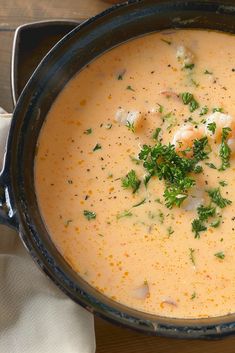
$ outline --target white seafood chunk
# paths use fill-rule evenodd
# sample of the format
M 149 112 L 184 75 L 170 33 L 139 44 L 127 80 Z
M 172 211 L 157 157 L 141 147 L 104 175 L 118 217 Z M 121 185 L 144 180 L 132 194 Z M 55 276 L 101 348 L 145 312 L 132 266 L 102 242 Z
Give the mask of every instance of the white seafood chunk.
M 177 47 L 177 49 L 176 56 L 179 62 L 181 63 L 182 67 L 189 66 L 187 65 L 192 65 L 194 60 L 194 55 L 189 49 L 182 45 L 181 45 Z
M 192 147 L 195 139 L 199 139 L 203 137 L 204 133 L 204 126 L 198 126 L 197 128 L 192 125 L 184 125 L 177 130 L 173 137 L 172 143 L 178 151 L 187 149 L 188 147 Z
M 134 290 L 134 297 L 137 299 L 141 299 L 143 300 L 147 298 L 148 297 L 150 292 L 149 291 L 149 286 L 147 282 L 146 283 L 145 281 L 143 285 L 139 287 Z
M 198 188 L 197 187 L 193 188 L 187 199 L 184 202 L 182 206 L 182 208 L 186 210 L 187 211 L 193 211 L 197 209 L 200 205 L 204 204 L 205 201 L 204 196 L 205 198 L 205 193 L 202 188 Z
M 118 109 L 115 116 L 115 120 L 121 124 L 123 125 L 127 125 L 128 123 L 134 126 L 135 128 L 138 125 L 141 119 L 141 115 L 139 111 L 127 111 L 122 108 L 118 108 Z

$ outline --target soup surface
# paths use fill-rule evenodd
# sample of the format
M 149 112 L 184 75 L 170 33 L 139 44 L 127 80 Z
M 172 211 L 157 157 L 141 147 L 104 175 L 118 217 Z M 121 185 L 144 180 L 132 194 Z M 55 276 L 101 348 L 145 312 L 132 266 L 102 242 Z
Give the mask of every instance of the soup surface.
M 235 312 L 235 192 L 234 154 L 235 150 L 235 39 L 233 35 L 197 30 L 180 30 L 152 34 L 128 42 L 106 53 L 87 66 L 70 81 L 58 97 L 51 109 L 40 135 L 35 166 L 35 181 L 38 201 L 43 218 L 53 241 L 70 266 L 95 288 L 114 300 L 141 311 L 172 317 L 189 318 L 216 316 Z

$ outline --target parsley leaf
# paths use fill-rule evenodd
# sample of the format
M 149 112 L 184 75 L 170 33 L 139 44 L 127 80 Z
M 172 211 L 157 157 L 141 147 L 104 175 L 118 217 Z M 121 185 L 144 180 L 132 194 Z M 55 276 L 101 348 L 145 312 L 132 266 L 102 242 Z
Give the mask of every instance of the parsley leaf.
M 210 109 L 206 106 L 205 106 L 203 107 L 202 107 L 200 112 L 199 115 L 202 116 L 207 114 L 209 110 Z
M 122 185 L 124 188 L 128 188 L 132 189 L 133 194 L 134 193 L 139 189 L 141 182 L 138 178 L 135 171 L 133 170 L 132 170 L 125 176 L 127 177 L 122 178 Z
M 213 255 L 218 258 L 223 260 L 225 257 L 225 255 L 223 251 L 219 252 L 218 252 Z
M 214 202 L 218 207 L 222 208 L 225 208 L 226 206 L 231 204 L 233 202 L 227 199 L 222 197 L 219 188 L 215 188 L 207 191 L 213 203 Z
M 216 208 L 211 206 L 206 206 L 200 205 L 197 209 L 198 214 L 199 218 L 201 221 L 205 221 L 208 220 L 209 217 L 214 217 L 216 212 Z
M 206 69 L 204 72 L 204 74 L 212 75 L 213 73 L 209 71 Z
M 154 140 L 158 140 L 159 139 L 159 135 L 161 132 L 161 128 L 156 128 L 155 132 L 153 133 L 152 137 Z
M 129 85 L 125 88 L 128 90 L 135 92 L 135 90 Z
M 200 238 L 200 232 L 207 230 L 207 228 L 200 219 L 194 219 L 192 223 L 192 232 L 195 233 L 195 238 Z
M 93 149 L 93 151 L 96 151 L 102 148 L 100 144 L 98 142 Z
M 189 253 L 190 251 L 189 257 L 193 265 L 195 266 L 196 262 L 195 264 L 195 249 L 189 248 Z
M 189 105 L 189 109 L 191 113 L 192 112 L 196 110 L 198 107 L 199 109 L 199 104 L 195 99 L 193 95 L 194 94 L 192 94 L 188 92 L 185 92 L 180 95 L 182 100 L 185 105 Z
M 218 169 L 221 171 L 223 171 L 230 167 L 230 162 L 231 150 L 227 143 L 227 138 L 229 134 L 230 131 L 231 133 L 231 128 L 227 127 L 226 127 L 222 129 L 222 142 L 220 148 L 219 154 L 222 161 L 221 167 Z
M 92 133 L 92 128 L 90 128 L 86 130 L 85 129 L 84 134 L 88 135 Z
M 215 122 L 211 122 L 213 123 L 209 123 L 207 126 L 207 129 L 213 133 L 211 134 L 215 134 L 216 127 L 216 123 Z
M 96 218 L 96 213 L 91 211 L 85 210 L 83 212 L 84 215 L 87 219 L 89 221 Z
M 210 226 L 214 228 L 216 228 L 220 225 L 221 221 L 219 218 L 217 219 L 215 219 L 215 220 L 211 222 Z
M 213 113 L 218 112 L 223 113 L 223 111 L 224 111 L 222 107 L 216 107 L 212 109 Z
M 182 193 L 182 190 L 176 187 L 169 187 L 165 189 L 164 193 L 165 203 L 167 207 L 171 209 L 174 205 L 180 207 L 180 206 L 185 199 L 187 198 L 187 194 L 186 193 Z
M 129 130 L 133 132 L 134 133 L 135 132 L 135 128 L 134 123 L 129 123 L 131 122 L 127 121 L 126 125 L 128 129 Z
M 125 211 L 121 213 L 116 216 L 117 220 L 118 220 L 125 217 L 131 217 L 132 215 L 132 214 L 129 210 L 125 210 Z
M 228 184 L 226 181 L 222 180 L 218 182 L 220 183 L 219 184 L 223 187 L 227 186 Z
M 204 160 L 208 158 L 208 155 L 210 151 L 209 149 L 208 140 L 206 136 L 199 139 L 194 140 L 193 149 L 193 156 L 197 162 L 198 161 Z

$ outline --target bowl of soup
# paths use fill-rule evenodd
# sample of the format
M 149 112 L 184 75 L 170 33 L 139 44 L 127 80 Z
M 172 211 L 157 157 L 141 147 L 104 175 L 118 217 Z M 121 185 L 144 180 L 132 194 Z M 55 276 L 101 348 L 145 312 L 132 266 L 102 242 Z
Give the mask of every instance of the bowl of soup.
M 235 196 L 233 192 L 235 181 L 235 112 L 234 103 L 235 65 L 233 60 L 235 53 L 234 21 L 235 9 L 229 2 L 209 1 L 197 2 L 132 1 L 112 8 L 79 26 L 59 42 L 40 64 L 23 91 L 15 110 L 8 142 L 4 169 L 1 176 L 1 221 L 19 230 L 21 238 L 33 258 L 50 278 L 71 298 L 92 312 L 113 322 L 151 334 L 190 338 L 208 338 L 228 335 L 234 333 L 235 291 L 233 256 L 235 245 Z

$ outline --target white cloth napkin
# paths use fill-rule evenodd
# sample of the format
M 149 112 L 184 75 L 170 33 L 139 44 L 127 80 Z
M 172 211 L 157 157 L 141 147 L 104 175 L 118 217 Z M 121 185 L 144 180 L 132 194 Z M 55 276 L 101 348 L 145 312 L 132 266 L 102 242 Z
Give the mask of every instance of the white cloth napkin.
M 23 246 L 16 232 L 4 226 L 0 226 L 0 353 L 95 353 L 95 339 L 93 315 L 75 303 L 63 294 L 37 267 Z M 2 160 L 4 155 L 6 139 L 11 120 L 11 115 L 7 113 L 0 108 L 0 168 L 2 165 Z

